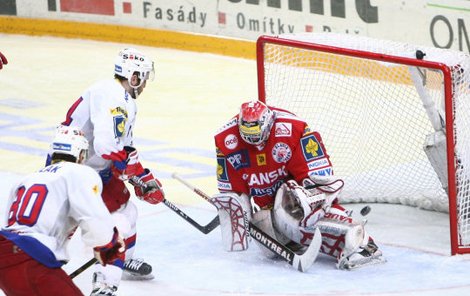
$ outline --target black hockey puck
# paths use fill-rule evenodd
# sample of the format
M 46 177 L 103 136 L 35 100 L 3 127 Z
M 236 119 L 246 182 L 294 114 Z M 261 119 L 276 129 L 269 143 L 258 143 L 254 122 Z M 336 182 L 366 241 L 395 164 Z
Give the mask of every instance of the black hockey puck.
M 369 214 L 371 210 L 371 207 L 370 206 L 366 206 L 362 208 L 360 212 L 362 216 L 365 216 Z
M 423 51 L 419 50 L 417 50 L 416 53 L 416 58 L 419 60 L 423 60 L 424 56 L 426 56 L 426 55 Z

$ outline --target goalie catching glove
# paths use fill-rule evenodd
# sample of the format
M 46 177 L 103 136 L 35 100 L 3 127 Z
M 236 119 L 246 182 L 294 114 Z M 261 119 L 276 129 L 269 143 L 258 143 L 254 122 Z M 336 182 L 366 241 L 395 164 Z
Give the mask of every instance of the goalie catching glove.
M 325 214 L 329 207 L 329 204 L 325 204 L 326 198 L 325 194 L 323 192 L 316 190 L 308 190 L 301 186 L 294 180 L 289 180 L 283 185 L 284 195 L 282 199 L 282 206 L 294 219 L 299 220 L 299 225 L 302 227 L 314 226 Z
M 153 176 L 149 169 L 145 169 L 143 174 L 139 176 L 135 176 L 131 178 L 131 184 L 134 186 L 135 194 L 140 200 L 143 200 L 151 204 L 158 204 L 164 200 L 164 193 L 162 187 L 162 185 L 158 179 Z
M 114 227 L 114 233 L 112 238 L 110 242 L 103 246 L 96 247 L 93 249 L 95 258 L 104 266 L 108 264 L 113 264 L 118 262 L 115 261 L 121 261 L 116 265 L 122 265 L 124 261 L 126 248 L 123 238 L 120 236 L 116 227 Z

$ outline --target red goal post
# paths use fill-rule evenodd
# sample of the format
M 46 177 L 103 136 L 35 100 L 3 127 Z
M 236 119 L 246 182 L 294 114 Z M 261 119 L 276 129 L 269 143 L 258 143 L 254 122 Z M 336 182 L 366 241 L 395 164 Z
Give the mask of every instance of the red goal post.
M 259 99 L 270 105 L 290 110 L 306 120 L 313 129 L 321 133 L 333 164 L 335 174 L 342 177 L 346 184 L 340 198 L 344 202 L 376 202 L 404 204 L 421 208 L 449 213 L 450 227 L 451 255 L 470 252 L 470 56 L 466 53 L 357 36 L 329 33 L 304 33 L 275 36 L 261 36 L 257 42 L 257 59 Z M 318 174 L 326 173 L 319 169 Z

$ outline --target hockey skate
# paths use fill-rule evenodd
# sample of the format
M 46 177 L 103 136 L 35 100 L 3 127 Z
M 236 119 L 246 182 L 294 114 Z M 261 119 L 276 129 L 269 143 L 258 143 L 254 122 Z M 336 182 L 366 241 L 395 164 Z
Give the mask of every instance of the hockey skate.
M 352 254 L 348 256 L 344 256 L 343 254 L 340 254 L 339 259 L 337 265 L 338 269 L 345 270 L 350 270 L 370 265 L 380 264 L 386 262 L 385 258 L 382 257 L 382 253 L 371 238 L 366 245 L 362 247 L 360 247 L 357 251 Z
M 117 287 L 115 286 L 111 286 L 105 283 L 104 280 L 104 275 L 100 272 L 95 272 L 93 275 L 92 287 L 93 287 L 92 291 L 90 295 L 91 296 L 117 296 L 116 291 L 117 291 Z
M 150 264 L 145 263 L 143 259 L 129 259 L 124 262 L 124 264 L 122 278 L 124 280 L 150 280 L 154 278 L 154 276 L 152 273 L 152 268 Z

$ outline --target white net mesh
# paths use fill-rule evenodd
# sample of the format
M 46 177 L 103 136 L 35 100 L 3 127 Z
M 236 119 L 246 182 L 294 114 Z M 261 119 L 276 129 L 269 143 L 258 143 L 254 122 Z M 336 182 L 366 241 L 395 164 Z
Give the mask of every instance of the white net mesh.
M 334 53 L 273 43 L 264 43 L 264 77 L 266 102 L 270 105 L 287 109 L 307 120 L 311 128 L 320 132 L 332 161 L 335 174 L 344 178 L 345 186 L 341 196 L 342 202 L 376 202 L 399 203 L 437 211 L 449 211 L 447 192 L 443 188 L 437 174 L 423 149 L 426 136 L 435 132 L 436 123 L 432 123 L 410 73 L 416 68 L 400 63 L 394 63 L 387 59 L 379 61 L 366 58 L 349 56 L 347 51 Z M 450 67 L 454 93 L 452 100 L 454 126 L 453 130 L 456 155 L 456 181 L 458 226 L 460 238 L 465 245 L 470 243 L 470 91 L 470 57 L 465 53 L 355 36 L 326 33 L 308 33 L 304 34 L 281 35 L 280 38 L 361 51 L 415 59 L 417 49 L 426 53 L 424 60 L 442 63 Z M 428 94 L 434 110 L 445 119 L 444 76 L 442 70 L 420 69 L 425 75 L 424 92 Z

